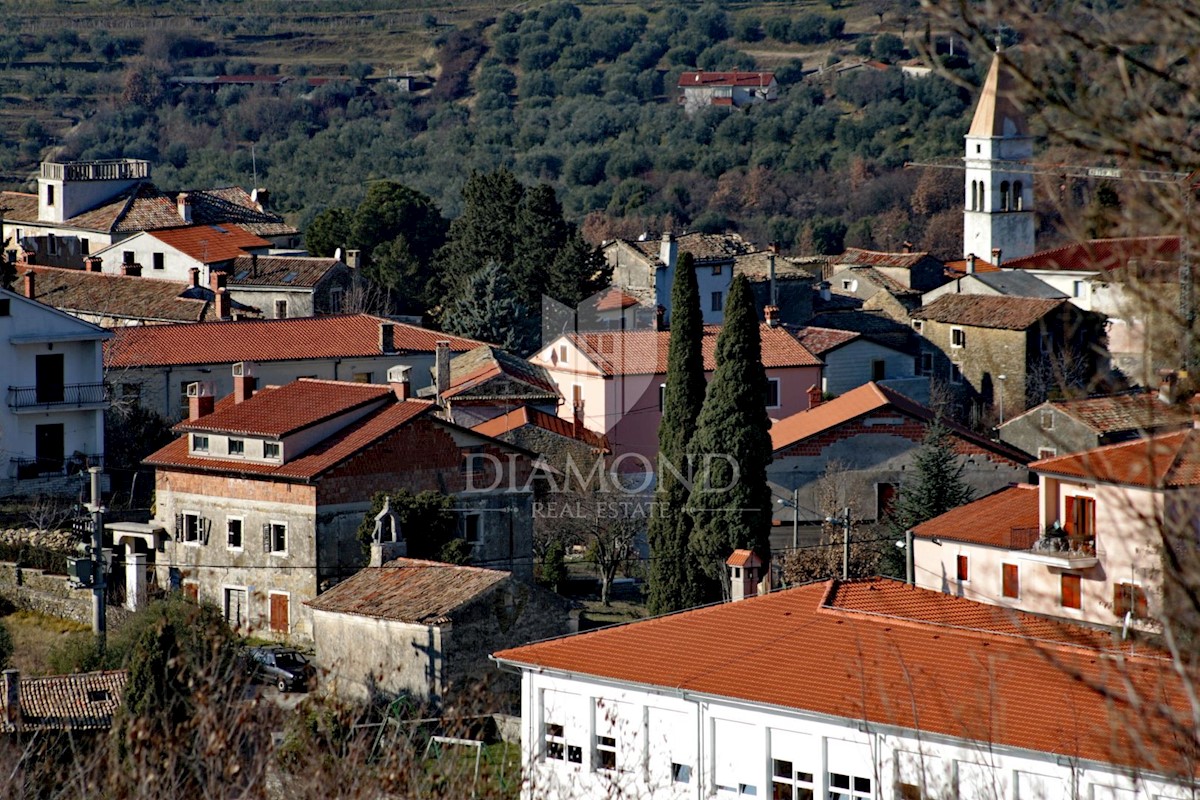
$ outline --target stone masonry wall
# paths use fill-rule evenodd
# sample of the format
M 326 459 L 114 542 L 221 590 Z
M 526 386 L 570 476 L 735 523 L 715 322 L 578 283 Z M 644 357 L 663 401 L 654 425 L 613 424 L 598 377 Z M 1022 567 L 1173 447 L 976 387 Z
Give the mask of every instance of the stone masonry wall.
M 40 570 L 21 568 L 11 562 L 0 562 L 0 595 L 18 608 L 90 624 L 92 619 L 92 595 L 89 590 L 71 588 L 64 575 L 48 574 Z M 109 631 L 117 628 L 131 616 L 131 612 L 123 608 L 109 605 L 106 609 L 106 621 Z

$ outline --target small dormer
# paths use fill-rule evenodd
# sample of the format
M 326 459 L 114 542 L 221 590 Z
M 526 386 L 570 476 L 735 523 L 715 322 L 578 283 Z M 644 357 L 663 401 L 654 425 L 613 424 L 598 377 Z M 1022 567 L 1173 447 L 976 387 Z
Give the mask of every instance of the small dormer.
M 760 594 L 760 585 L 762 573 L 763 563 L 759 556 L 751 550 L 743 549 L 736 549 L 726 561 L 730 571 L 730 601 L 739 601 Z

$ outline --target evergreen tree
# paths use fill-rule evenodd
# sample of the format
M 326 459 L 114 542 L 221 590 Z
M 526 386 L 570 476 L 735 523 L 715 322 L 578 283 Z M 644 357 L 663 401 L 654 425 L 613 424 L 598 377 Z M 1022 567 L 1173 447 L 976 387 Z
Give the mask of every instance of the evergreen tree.
M 463 213 L 450 224 L 447 242 L 437 255 L 438 271 L 448 296 L 456 294 L 479 269 L 481 264 L 492 262 L 502 265 L 511 265 L 514 259 L 515 231 L 525 189 L 512 172 L 502 169 L 489 173 L 473 172 L 462 189 Z
M 436 204 L 426 195 L 394 181 L 377 181 L 370 186 L 365 197 L 354 212 L 349 234 L 351 246 L 360 250 L 365 261 L 369 264 L 377 247 L 402 237 L 416 262 L 424 267 L 429 267 L 434 255 L 445 241 L 447 226 Z
M 962 477 L 966 465 L 957 458 L 948 430 L 936 420 L 927 430 L 921 446 L 914 458 L 912 479 L 901 487 L 890 520 L 893 531 L 900 536 L 913 527 L 971 501 L 973 489 Z
M 317 214 L 306 228 L 305 235 L 305 247 L 311 255 L 321 257 L 332 257 L 337 248 L 346 248 L 350 240 L 350 232 L 354 215 L 349 209 L 340 207 L 331 207 Z
M 770 559 L 771 501 L 766 472 L 771 459 L 770 421 L 765 408 L 767 381 L 761 358 L 761 335 L 752 292 L 744 276 L 734 278 L 724 309 L 724 324 L 716 343 L 716 369 L 707 390 L 690 449 L 696 462 L 696 480 L 688 503 L 695 522 L 688 545 L 693 567 L 701 578 L 700 601 L 718 601 L 724 594 L 726 560 L 734 548 L 753 549 L 766 564 Z
M 450 333 L 487 342 L 522 355 L 530 353 L 536 348 L 538 332 L 536 314 L 522 302 L 505 268 L 493 260 L 472 275 L 449 300 L 443 316 L 443 328 Z
M 689 489 L 674 473 L 688 474 L 688 445 L 704 401 L 705 385 L 702 351 L 703 322 L 697 281 L 692 253 L 682 253 L 676 270 L 671 293 L 672 314 L 663 413 L 659 428 L 659 462 L 654 512 L 649 522 L 648 537 L 651 557 L 648 580 L 648 608 L 651 614 L 663 614 L 689 607 L 696 602 L 694 578 L 689 567 L 688 542 L 692 521 L 686 510 Z M 674 466 L 674 472 L 663 463 Z
M 612 270 L 599 248 L 591 245 L 572 227 L 572 231 L 552 260 L 545 280 L 544 293 L 574 309 L 586 299 L 610 284 Z

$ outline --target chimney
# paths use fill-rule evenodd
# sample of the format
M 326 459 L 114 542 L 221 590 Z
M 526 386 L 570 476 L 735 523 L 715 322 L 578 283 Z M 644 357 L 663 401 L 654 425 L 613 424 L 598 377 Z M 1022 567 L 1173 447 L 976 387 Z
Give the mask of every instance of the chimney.
M 769 287 L 770 305 L 778 305 L 778 297 L 776 279 L 776 257 L 778 253 L 778 243 L 772 243 L 770 252 L 768 256 L 768 271 Z
M 669 269 L 674 267 L 677 259 L 677 252 L 678 248 L 674 234 L 668 231 L 662 234 L 659 257 L 662 262 Z
M 35 299 L 36 295 L 36 273 L 32 270 L 27 270 L 24 274 L 24 293 L 27 298 L 31 299 Z
M 381 322 L 379 325 L 379 348 L 381 353 L 392 353 L 396 350 L 394 342 L 394 323 L 390 322 Z
M 820 300 L 827 302 L 831 301 L 831 289 L 829 281 L 821 281 L 818 285 Z
M 1001 265 L 1002 250 L 999 248 L 993 248 L 991 252 L 993 265 L 999 268 Z
M 408 400 L 411 396 L 410 372 L 411 367 L 404 365 L 397 365 L 388 369 L 387 374 L 387 379 L 397 399 L 401 401 Z
M 914 244 L 910 241 L 905 240 L 902 244 L 902 252 L 907 254 L 912 253 L 913 245 Z
M 780 309 L 774 305 L 767 305 L 764 309 L 765 321 L 768 326 L 774 328 L 779 326 L 781 322 L 780 317 Z
M 976 262 L 978 257 L 973 253 L 969 253 L 966 259 L 966 270 L 967 274 L 976 274 L 977 265 Z
M 335 250 L 333 255 L 334 259 L 340 261 L 344 261 L 343 251 L 344 250 L 340 247 L 334 249 Z
M 252 276 L 257 277 L 258 275 L 257 269 L 258 265 L 258 253 L 251 253 L 250 257 L 251 259 L 251 272 Z
M 1178 384 L 1178 374 L 1173 370 L 1163 369 L 1159 371 L 1160 382 L 1158 398 L 1164 404 L 1170 405 L 1175 403 L 1177 398 Z
M 140 264 L 134 263 L 127 263 L 122 265 L 122 274 L 126 276 L 136 277 L 140 277 L 142 272 L 142 268 Z
M 760 558 L 752 550 L 736 549 L 726 561 L 730 571 L 730 600 L 735 602 L 759 595 L 759 576 L 763 566 Z
M 191 224 L 193 220 L 191 203 L 189 195 L 185 192 L 180 192 L 177 197 L 177 209 L 180 217 L 184 223 Z
M 187 390 L 189 412 L 188 419 L 193 421 L 212 413 L 215 400 L 211 385 L 199 382 L 195 382 L 188 385 Z
M 254 366 L 252 362 L 238 362 L 232 365 L 234 388 L 234 397 L 235 403 L 242 403 L 249 399 L 253 396 L 256 386 L 256 380 L 254 376 Z
M 257 187 L 251 190 L 251 200 L 260 212 L 266 212 L 269 202 L 269 192 L 266 188 Z
M 435 383 L 436 393 L 439 401 L 444 392 L 448 391 L 450 384 L 450 343 L 446 340 L 440 340 L 436 342 L 435 361 Z
M 98 273 L 102 272 L 102 259 L 97 256 L 89 256 L 84 259 L 85 271 L 90 272 Z
M 352 269 L 359 269 L 361 266 L 361 251 L 356 249 L 351 249 L 346 251 L 344 262 L 346 265 Z
M 200 284 L 200 269 L 196 267 L 189 268 L 189 272 L 191 288 L 199 288 Z
M 215 313 L 218 320 L 227 320 L 231 318 L 232 314 L 231 306 L 232 302 L 227 289 L 221 288 L 215 292 Z
M 822 404 L 823 400 L 821 388 L 816 385 L 812 385 L 807 389 L 807 393 L 810 409 L 815 408 Z
M 769 245 L 769 251 L 774 255 L 778 255 L 780 251 L 780 243 L 777 241 L 772 241 Z
M 22 724 L 22 714 L 20 702 L 20 690 L 19 685 L 20 675 L 17 669 L 5 669 L 3 673 L 5 712 L 5 719 L 8 725 L 16 727 Z
M 212 291 L 216 294 L 226 289 L 227 285 L 227 273 L 216 270 L 210 271 L 210 284 Z

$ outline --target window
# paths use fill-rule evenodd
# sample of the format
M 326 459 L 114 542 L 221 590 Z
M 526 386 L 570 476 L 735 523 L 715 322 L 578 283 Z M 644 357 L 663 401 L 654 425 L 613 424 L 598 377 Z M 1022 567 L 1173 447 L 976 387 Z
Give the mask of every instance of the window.
M 1008 181 L 1002 181 L 1000 185 L 999 196 L 999 204 L 1001 212 L 1009 210 L 1009 199 L 1010 185 Z
M 463 538 L 473 547 L 482 544 L 483 536 L 482 514 L 475 512 L 470 512 L 461 515 L 461 526 Z
M 872 798 L 872 778 L 853 776 L 837 773 L 829 773 L 829 800 L 850 800 L 850 798 Z
M 86 256 L 90 255 L 90 240 L 84 238 L 80 238 L 80 256 Z
M 950 366 L 950 375 L 949 379 L 951 384 L 963 384 L 963 377 L 961 364 L 957 363 L 952 363 Z
M 1040 414 L 1040 427 L 1045 430 L 1054 430 L 1054 415 L 1053 411 L 1047 409 L 1042 411 Z
M 795 770 L 792 760 L 772 759 L 772 800 L 812 800 L 814 795 L 813 774 Z
M 612 736 L 597 735 L 595 748 L 596 750 L 596 765 L 598 769 L 611 770 L 615 770 L 617 766 L 616 738 Z
M 1023 184 L 1020 180 L 1013 183 L 1012 196 L 1012 202 L 1011 206 L 1012 210 L 1017 211 L 1023 210 Z
M 181 414 L 186 415 L 189 409 L 188 386 L 196 380 L 185 380 L 180 382 L 179 406 Z
M 882 521 L 888 518 L 892 514 L 898 494 L 898 486 L 896 483 L 884 482 L 875 483 L 876 495 L 876 520 Z
M 55 204 L 55 189 L 54 185 L 46 185 L 46 201 L 47 205 L 53 207 Z
M 723 311 L 723 293 L 719 291 L 716 291 L 711 293 L 711 310 L 715 312 Z
M 274 442 L 264 442 L 263 447 L 263 457 L 266 459 L 280 459 L 281 446 L 280 443 Z
M 969 560 L 967 555 L 958 555 L 956 571 L 957 579 L 961 582 L 965 582 L 969 581 Z
M 164 254 L 160 252 L 156 252 L 152 254 L 152 269 L 160 271 L 165 269 L 164 261 Z
M 1051 335 L 1047 332 L 1042 332 L 1039 336 L 1039 345 L 1041 353 L 1046 354 L 1050 353 L 1052 350 L 1053 340 Z
M 357 372 L 352 374 L 352 381 L 358 383 L 364 383 L 369 384 L 373 382 L 373 372 Z
M 971 193 L 970 202 L 970 210 L 974 211 L 978 210 L 977 197 L 978 184 L 977 181 L 972 181 L 971 184 L 970 195 Z
M 120 396 L 123 401 L 134 403 L 139 402 L 141 397 L 141 383 L 122 383 L 120 386 Z
M 1069 537 L 1075 540 L 1093 541 L 1095 534 L 1095 500 L 1089 497 L 1079 496 L 1067 496 L 1065 500 L 1065 518 L 1064 525 Z
M 919 361 L 918 372 L 920 376 L 932 376 L 934 371 L 933 360 L 933 353 L 921 353 L 919 356 Z
M 193 452 L 201 453 L 205 453 L 209 452 L 209 437 L 206 435 L 192 434 L 192 448 Z
M 923 320 L 912 320 L 911 323 L 913 330 L 918 333 L 921 333 L 923 329 Z
M 272 632 L 286 634 L 290 632 L 290 621 L 289 594 L 280 592 L 269 592 L 269 627 Z
M 1016 564 L 1010 564 L 1006 563 L 1002 565 L 1002 591 L 1003 597 L 1016 599 L 1019 598 L 1019 566 Z
M 566 746 L 563 725 L 546 721 L 544 725 L 544 757 L 548 759 L 559 760 L 564 760 Z
M 719 264 L 712 266 L 711 274 L 714 276 L 718 276 L 722 275 L 723 270 L 723 266 Z
M 245 448 L 245 444 L 244 440 L 232 438 L 228 438 L 228 454 L 231 455 L 240 456 L 244 455 Z
M 776 408 L 780 407 L 780 379 L 776 378 L 768 378 L 766 387 L 765 404 L 767 408 Z
M 1042 459 L 1049 458 L 1056 456 L 1057 452 L 1056 448 L 1039 448 L 1038 453 L 1038 460 Z
M 671 767 L 671 776 L 673 782 L 686 784 L 690 782 L 691 770 L 692 766 L 676 762 L 672 762 Z
M 10 316 L 11 312 L 11 302 L 9 298 L 0 299 L 0 316 Z
M 851 279 L 844 279 L 841 281 L 842 289 L 848 291 L 853 291 L 855 282 Z
M 1124 583 L 1119 583 L 1114 586 L 1113 607 L 1114 614 L 1121 619 L 1131 611 L 1133 618 L 1144 619 L 1148 617 L 1148 607 L 1147 596 L 1143 587 L 1134 584 Z
M 951 327 L 951 348 L 964 348 L 966 345 L 965 332 L 962 328 L 956 327 Z
M 275 303 L 275 319 L 285 319 L 288 315 L 288 308 L 286 300 L 277 300 Z
M 886 379 L 886 361 L 881 359 L 872 360 L 872 381 L 881 381 Z
M 131 265 L 135 264 L 135 255 L 134 251 L 129 251 L 127 250 L 122 252 L 122 264 L 127 265 Z
M 568 349 L 566 345 L 560 345 L 559 350 L 559 360 L 563 362 L 567 361 L 568 353 Z
M 1079 574 L 1064 573 L 1061 578 L 1061 604 L 1063 608 L 1077 609 L 1081 609 L 1081 580 Z
M 665 394 L 666 384 L 664 383 L 659 384 L 658 399 L 658 408 L 660 412 L 664 410 L 665 406 Z
M 181 542 L 195 544 L 207 543 L 206 529 L 210 522 L 195 512 L 183 512 L 177 519 L 177 528 L 176 539 Z
M 231 550 L 243 550 L 243 519 L 236 517 L 231 517 L 227 519 L 227 547 Z
M 341 313 L 343 306 L 343 291 L 342 287 L 331 287 L 329 295 L 329 311 L 334 314 Z
M 227 587 L 224 591 L 224 614 L 226 622 L 235 630 L 244 629 L 247 625 L 249 619 L 248 608 L 248 594 L 246 589 L 241 587 Z
M 287 537 L 288 527 L 286 522 L 273 521 L 263 525 L 264 552 L 276 555 L 287 555 Z
M 48 254 L 53 256 L 58 254 L 58 241 L 56 236 L 52 233 L 47 236 L 47 250 Z

